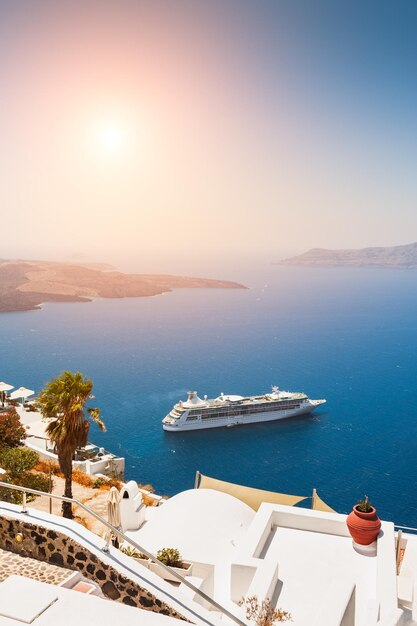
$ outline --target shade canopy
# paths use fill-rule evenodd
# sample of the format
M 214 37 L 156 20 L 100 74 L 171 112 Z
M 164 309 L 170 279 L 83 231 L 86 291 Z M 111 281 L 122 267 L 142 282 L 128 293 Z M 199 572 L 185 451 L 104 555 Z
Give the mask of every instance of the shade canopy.
M 305 496 L 292 495 L 268 491 L 227 482 L 209 477 L 199 474 L 200 478 L 200 482 L 197 488 L 206 489 L 211 489 L 229 494 L 245 503 L 257 512 L 262 502 L 281 504 L 292 506 L 308 498 Z
M 13 399 L 21 399 L 19 398 L 25 399 L 29 397 L 30 396 L 34 395 L 35 391 L 28 389 L 24 387 L 20 387 L 10 394 L 10 398 Z

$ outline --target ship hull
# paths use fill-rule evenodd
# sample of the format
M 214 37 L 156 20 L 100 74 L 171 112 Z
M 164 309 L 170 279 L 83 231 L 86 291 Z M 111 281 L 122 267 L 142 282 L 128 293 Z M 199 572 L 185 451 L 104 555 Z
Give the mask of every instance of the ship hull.
M 163 430 L 171 432 L 181 432 L 223 427 L 231 427 L 249 424 L 260 423 L 280 420 L 298 416 L 310 414 L 316 407 L 325 403 L 325 400 L 310 400 L 308 404 L 297 409 L 291 409 L 285 410 L 264 412 L 256 414 L 240 415 L 218 419 L 211 419 L 209 418 L 193 421 L 189 423 L 185 422 L 173 424 L 169 424 L 163 423 Z

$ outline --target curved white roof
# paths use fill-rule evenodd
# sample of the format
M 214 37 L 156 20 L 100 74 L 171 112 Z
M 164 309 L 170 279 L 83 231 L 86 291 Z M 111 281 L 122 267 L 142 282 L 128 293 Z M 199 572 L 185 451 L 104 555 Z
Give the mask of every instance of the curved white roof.
M 255 516 L 255 511 L 239 500 L 228 494 L 209 489 L 192 489 L 180 493 L 169 499 L 161 506 L 155 509 L 147 509 L 151 514 L 150 519 L 138 531 L 128 531 L 127 535 L 133 538 L 146 549 L 154 553 L 165 547 L 177 548 L 183 558 L 206 563 L 214 563 L 221 559 L 237 545 Z

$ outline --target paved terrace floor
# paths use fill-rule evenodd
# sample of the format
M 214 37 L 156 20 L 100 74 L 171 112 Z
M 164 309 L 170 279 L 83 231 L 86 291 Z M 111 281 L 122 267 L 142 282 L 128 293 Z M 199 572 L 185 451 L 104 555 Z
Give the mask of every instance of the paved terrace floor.
M 273 533 L 266 551 L 266 556 L 279 562 L 279 579 L 274 599 L 277 606 L 290 611 L 296 624 L 308 626 L 320 603 L 325 602 L 331 592 L 331 584 L 333 580 L 338 580 L 347 584 L 356 583 L 356 616 L 358 620 L 364 615 L 368 599 L 376 597 L 376 556 L 366 556 L 355 551 L 350 538 L 283 527 L 276 527 Z
M 27 557 L 0 549 L 0 583 L 12 575 L 18 575 L 33 579 L 38 581 L 56 585 L 60 585 L 73 574 L 72 570 L 67 569 L 43 562 Z

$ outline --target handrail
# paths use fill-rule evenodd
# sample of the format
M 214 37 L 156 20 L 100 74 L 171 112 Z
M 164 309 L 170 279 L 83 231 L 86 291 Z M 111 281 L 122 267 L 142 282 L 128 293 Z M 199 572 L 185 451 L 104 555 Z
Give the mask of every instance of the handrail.
M 413 531 L 417 533 L 417 528 L 410 527 L 397 525 L 394 525 L 394 529 L 408 530 Z
M 172 568 L 159 561 L 154 555 L 142 547 L 136 542 L 125 534 L 83 503 L 73 498 L 45 492 L 0 481 L 0 486 L 12 490 L 23 492 L 22 513 L 27 514 L 26 495 L 28 493 L 39 496 L 44 496 L 65 502 L 74 504 L 80 507 L 108 528 L 113 534 L 117 535 L 130 544 L 137 550 L 144 554 L 147 558 L 176 578 L 182 583 L 230 619 L 240 626 L 247 626 L 247 624 L 241 620 L 211 597 L 190 582 L 184 577 L 179 574 Z M 104 551 L 108 551 L 108 541 L 102 549 Z

